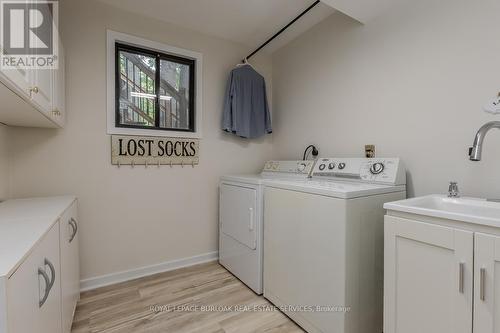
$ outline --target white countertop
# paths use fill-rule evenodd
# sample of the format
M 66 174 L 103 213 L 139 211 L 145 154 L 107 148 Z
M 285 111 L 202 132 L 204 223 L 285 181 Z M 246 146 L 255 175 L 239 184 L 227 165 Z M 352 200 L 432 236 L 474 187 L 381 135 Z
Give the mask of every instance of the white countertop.
M 485 199 L 464 197 L 460 198 L 450 198 L 444 195 L 429 195 L 425 196 L 397 201 L 384 204 L 384 208 L 389 211 L 394 211 L 433 217 L 493 227 L 500 227 L 500 203 L 486 201 Z
M 77 198 L 73 196 L 62 196 L 58 197 L 50 197 L 8 200 L 0 203 L 0 277 L 5 276 L 9 277 L 17 268 L 29 254 L 33 248 L 58 220 L 63 213 Z

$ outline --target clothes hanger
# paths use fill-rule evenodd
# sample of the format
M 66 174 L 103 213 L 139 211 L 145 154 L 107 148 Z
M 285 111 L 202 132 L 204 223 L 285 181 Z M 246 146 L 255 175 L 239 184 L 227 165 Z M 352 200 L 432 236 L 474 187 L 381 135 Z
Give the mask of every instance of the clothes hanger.
M 249 63 L 247 57 L 244 58 L 242 63 L 239 63 L 235 66 L 238 67 L 239 67 L 247 65 L 254 69 L 255 71 L 255 69 L 252 64 Z

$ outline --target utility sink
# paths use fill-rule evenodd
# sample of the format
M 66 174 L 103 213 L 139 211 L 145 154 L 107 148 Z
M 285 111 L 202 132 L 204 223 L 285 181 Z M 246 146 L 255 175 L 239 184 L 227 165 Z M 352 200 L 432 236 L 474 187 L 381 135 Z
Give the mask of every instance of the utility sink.
M 397 211 L 434 217 L 485 225 L 500 227 L 500 203 L 487 201 L 485 199 L 471 198 L 466 197 L 462 198 L 452 198 L 442 195 L 429 195 L 415 198 L 392 202 L 384 204 L 384 208 L 390 211 Z

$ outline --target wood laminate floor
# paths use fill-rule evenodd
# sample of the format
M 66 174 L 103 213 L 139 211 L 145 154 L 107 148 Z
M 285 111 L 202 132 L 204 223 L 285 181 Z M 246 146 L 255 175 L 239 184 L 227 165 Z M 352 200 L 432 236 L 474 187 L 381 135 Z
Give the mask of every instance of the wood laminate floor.
M 82 293 L 75 314 L 72 333 L 131 332 L 224 333 L 248 333 L 252 332 L 293 333 L 303 332 L 300 328 L 281 312 L 273 309 L 271 304 L 262 297 L 257 295 L 217 263 L 213 262 L 163 273 Z

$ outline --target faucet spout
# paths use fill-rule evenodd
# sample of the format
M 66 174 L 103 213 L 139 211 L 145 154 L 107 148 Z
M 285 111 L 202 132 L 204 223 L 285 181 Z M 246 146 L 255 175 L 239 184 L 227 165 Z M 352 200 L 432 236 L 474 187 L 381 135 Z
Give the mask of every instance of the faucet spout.
M 500 129 L 500 121 L 493 121 L 487 123 L 480 128 L 477 133 L 474 140 L 473 146 L 470 150 L 469 153 L 469 157 L 471 161 L 480 161 L 482 156 L 482 147 L 484 139 L 486 135 L 491 129 L 495 128 Z

